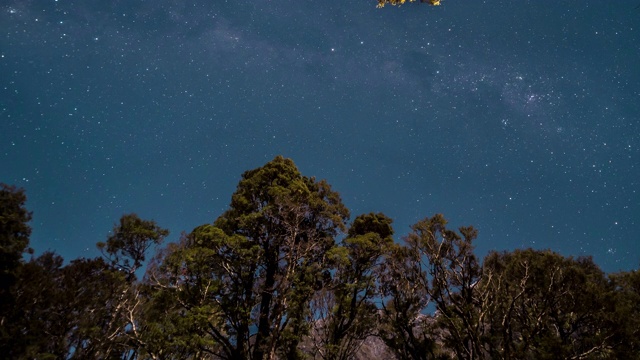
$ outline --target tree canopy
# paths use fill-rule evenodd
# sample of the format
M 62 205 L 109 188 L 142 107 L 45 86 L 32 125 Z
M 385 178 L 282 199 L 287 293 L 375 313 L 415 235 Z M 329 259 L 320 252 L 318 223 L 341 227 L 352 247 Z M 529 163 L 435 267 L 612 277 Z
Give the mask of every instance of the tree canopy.
M 263 166 L 243 173 L 227 209 L 218 217 L 183 234 L 178 241 L 161 246 L 169 232 L 154 221 L 142 219 L 135 214 L 123 214 L 104 242 L 96 243 L 104 256 L 93 259 L 76 259 L 68 262 L 50 251 L 24 260 L 28 250 L 31 213 L 25 209 L 26 192 L 3 184 L 0 193 L 0 252 L 3 279 L 0 338 L 0 350 L 6 357 L 16 359 L 321 359 L 325 360 L 368 359 L 640 359 L 640 278 L 638 270 L 606 275 L 590 257 L 571 258 L 545 249 L 521 249 L 490 253 L 481 260 L 474 252 L 474 243 L 483 240 L 472 225 L 452 229 L 441 213 L 419 220 L 402 239 L 394 238 L 393 220 L 382 213 L 362 213 L 349 222 L 349 210 L 327 182 L 302 175 L 292 160 L 278 156 Z M 144 277 L 135 276 L 146 267 Z
M 14 280 L 14 272 L 20 264 L 24 252 L 28 249 L 29 237 L 31 233 L 31 229 L 28 223 L 33 215 L 25 209 L 26 197 L 24 190 L 4 184 L 0 184 L 0 295 L 4 296 L 9 287 Z

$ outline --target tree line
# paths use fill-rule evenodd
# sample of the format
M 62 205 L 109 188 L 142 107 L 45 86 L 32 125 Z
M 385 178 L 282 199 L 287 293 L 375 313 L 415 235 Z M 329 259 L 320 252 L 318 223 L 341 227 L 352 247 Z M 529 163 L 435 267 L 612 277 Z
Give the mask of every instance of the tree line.
M 353 359 L 361 358 L 442 359 L 640 359 L 640 272 L 634 271 L 606 274 L 588 257 L 566 257 L 551 251 L 530 249 L 490 253 L 481 260 L 473 252 L 478 232 L 472 227 L 450 228 L 440 213 L 417 222 L 402 241 L 395 241 L 392 219 L 381 213 L 360 214 L 349 224 L 350 213 L 328 182 L 302 175 L 292 161 L 279 156 L 261 167 L 243 173 L 228 209 L 213 222 L 199 226 L 176 241 L 159 247 L 147 262 L 150 249 L 162 243 L 169 231 L 134 214 L 123 215 L 105 241 L 97 244 L 103 256 L 66 262 L 51 251 L 35 257 L 29 247 L 31 213 L 25 209 L 25 190 L 2 184 L 0 191 L 0 353 L 11 359 Z M 137 276 L 144 266 L 144 277 Z

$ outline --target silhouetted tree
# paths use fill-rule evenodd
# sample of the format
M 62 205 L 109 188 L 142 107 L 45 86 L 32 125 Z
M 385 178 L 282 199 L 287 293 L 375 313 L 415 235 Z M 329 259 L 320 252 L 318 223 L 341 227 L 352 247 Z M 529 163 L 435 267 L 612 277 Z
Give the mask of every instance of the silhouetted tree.
M 15 271 L 21 263 L 23 253 L 28 250 L 29 240 L 31 229 L 28 223 L 33 215 L 25 209 L 26 196 L 24 190 L 4 184 L 0 184 L 0 301 L 3 308 L 7 306 L 7 298 L 8 290 L 15 280 Z
M 632 270 L 632 271 L 616 273 L 610 276 L 615 290 L 615 312 L 613 315 L 613 321 L 614 329 L 612 341 L 614 345 L 612 358 L 621 359 L 640 359 L 640 270 Z
M 376 278 L 377 270 L 381 265 L 385 255 L 393 244 L 393 236 L 392 220 L 382 213 L 359 215 L 349 229 L 347 237 L 343 240 L 341 246 L 332 249 L 329 256 L 332 262 L 333 279 L 318 290 L 314 298 L 312 315 L 309 321 L 315 324 L 312 334 L 313 354 L 323 359 L 340 360 L 352 359 L 366 338 L 375 334 L 377 323 L 377 302 L 380 298 L 379 284 Z
M 435 320 L 433 316 L 425 313 L 430 310 L 431 298 L 429 294 L 429 278 L 427 272 L 422 266 L 419 253 L 407 247 L 395 244 L 387 256 L 378 273 L 378 278 L 380 282 L 382 299 L 380 313 L 380 321 L 377 335 L 395 355 L 399 360 L 419 360 L 438 359 L 443 355 L 439 349 L 441 345 L 437 341 L 440 335 L 435 327 Z
M 528 249 L 505 253 L 490 253 L 485 260 L 485 275 L 492 278 L 481 285 L 488 288 L 490 300 L 487 304 L 487 349 L 492 358 L 509 359 L 606 358 L 613 347 L 611 315 L 614 311 L 614 300 L 611 287 L 603 272 L 588 258 L 569 259 L 554 252 Z
M 110 358 L 117 357 L 126 351 L 125 340 L 115 337 L 111 319 L 121 291 L 128 286 L 122 274 L 115 271 L 101 259 L 83 259 L 75 260 L 63 267 L 63 258 L 49 251 L 23 265 L 19 271 L 19 281 L 12 287 L 15 298 L 14 316 L 7 325 L 11 335 L 11 348 L 3 355 L 17 359 L 65 359 Z
M 476 285 L 480 278 L 482 271 L 477 259 L 473 251 L 473 241 L 477 236 L 477 231 L 472 227 L 459 227 L 460 234 L 446 228 L 447 221 L 441 214 L 423 220 L 412 226 L 412 231 L 406 239 L 407 245 L 416 256 L 421 267 L 428 278 L 424 281 L 429 283 L 428 294 L 437 312 L 437 318 L 439 325 L 442 329 L 442 338 L 446 347 L 452 350 L 459 359 L 477 359 L 482 357 L 480 338 L 484 314 L 479 310 L 484 298 L 476 290 Z
M 0 183 L 0 353 L 8 354 L 12 345 L 11 335 L 8 330 L 10 319 L 15 316 L 15 300 L 10 288 L 15 284 L 22 261 L 23 253 L 30 250 L 28 246 L 31 229 L 28 223 L 33 215 L 25 209 L 26 197 L 24 190 L 15 187 Z
M 154 221 L 141 219 L 135 214 L 128 214 L 122 216 L 118 224 L 114 225 L 112 233 L 108 238 L 106 242 L 98 242 L 97 246 L 114 267 L 128 274 L 128 280 L 132 281 L 134 277 L 136 270 L 140 268 L 145 260 L 147 252 L 151 246 L 160 244 L 169 233 L 169 231 L 158 226 Z
M 607 275 L 588 257 L 569 258 L 553 252 L 530 249 L 490 253 L 480 264 L 472 247 L 478 232 L 471 226 L 452 231 L 440 213 L 417 222 L 402 243 L 393 243 L 392 220 L 381 213 L 360 214 L 346 231 L 349 213 L 338 195 L 326 182 L 302 176 L 292 161 L 279 156 L 261 167 L 244 172 L 227 210 L 211 224 L 202 225 L 156 252 L 141 282 L 135 274 L 144 264 L 150 247 L 161 243 L 169 231 L 134 214 L 123 215 L 105 242 L 98 244 L 103 258 L 74 260 L 68 263 L 50 251 L 26 261 L 21 259 L 29 244 L 31 214 L 25 208 L 25 191 L 2 184 L 0 190 L 0 296 L 0 354 L 10 359 L 270 359 L 358 359 L 361 347 L 373 348 L 370 339 L 377 337 L 400 360 L 463 359 L 640 359 L 640 274 L 637 270 Z M 347 235 L 337 245 L 335 238 L 345 230 Z
M 165 289 L 175 294 L 186 316 L 193 319 L 193 328 L 201 352 L 227 359 L 272 359 L 278 352 L 282 357 L 293 358 L 301 356 L 297 345 L 310 328 L 306 321 L 314 286 L 327 268 L 325 254 L 335 246 L 334 236 L 345 228 L 344 222 L 348 217 L 348 211 L 342 203 L 338 194 L 325 182 L 302 176 L 291 160 L 277 157 L 262 167 L 245 172 L 232 198 L 230 208 L 212 224 L 203 225 L 195 229 L 168 255 L 160 267 L 160 275 L 156 276 L 158 289 Z

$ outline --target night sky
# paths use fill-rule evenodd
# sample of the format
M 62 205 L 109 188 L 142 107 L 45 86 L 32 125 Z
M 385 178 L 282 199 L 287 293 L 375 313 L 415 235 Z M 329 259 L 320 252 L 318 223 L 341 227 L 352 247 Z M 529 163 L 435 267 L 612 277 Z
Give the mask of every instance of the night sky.
M 327 179 L 355 216 L 367 212 L 383 212 L 393 218 L 398 240 L 409 231 L 410 225 L 427 216 L 442 212 L 453 226 L 472 225 L 480 230 L 476 253 L 521 248 L 551 249 L 572 256 L 591 255 L 606 272 L 638 268 L 640 264 L 640 10 L 637 1 L 444 0 L 440 8 L 418 3 L 376 9 L 377 1 L 221 0 L 117 0 L 2 0 L 0 4 L 0 181 L 26 188 L 29 209 L 33 211 L 31 246 L 39 253 L 50 249 L 69 259 L 99 255 L 94 243 L 104 241 L 122 214 L 133 212 L 172 230 L 169 241 L 177 241 L 181 232 L 216 219 L 226 208 L 243 171 L 260 166 L 279 154 L 293 159 L 304 175 Z

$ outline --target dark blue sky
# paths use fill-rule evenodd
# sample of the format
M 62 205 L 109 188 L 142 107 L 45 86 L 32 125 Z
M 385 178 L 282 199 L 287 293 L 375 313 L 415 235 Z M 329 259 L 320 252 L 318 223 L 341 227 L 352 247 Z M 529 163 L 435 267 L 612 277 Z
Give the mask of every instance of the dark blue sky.
M 134 212 L 172 230 L 171 241 L 200 224 L 213 221 L 227 206 L 242 172 L 262 165 L 279 154 L 292 158 L 305 175 L 328 179 L 354 215 L 378 210 L 394 218 L 399 239 L 417 220 L 441 211 L 453 225 L 473 225 L 479 229 L 478 253 L 526 247 L 550 248 L 566 255 L 591 255 L 607 271 L 636 268 L 640 263 L 640 14 L 635 1 L 444 1 L 440 8 L 418 3 L 375 9 L 376 1 L 275 1 L 261 0 L 197 1 L 5 0 L 0 7 L 0 181 L 25 187 L 34 216 L 32 245 L 37 251 L 54 250 L 67 258 L 97 256 L 94 243 L 105 240 L 114 223 L 125 213 Z

